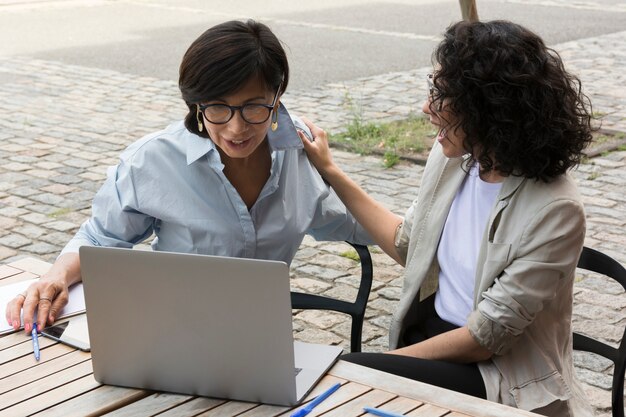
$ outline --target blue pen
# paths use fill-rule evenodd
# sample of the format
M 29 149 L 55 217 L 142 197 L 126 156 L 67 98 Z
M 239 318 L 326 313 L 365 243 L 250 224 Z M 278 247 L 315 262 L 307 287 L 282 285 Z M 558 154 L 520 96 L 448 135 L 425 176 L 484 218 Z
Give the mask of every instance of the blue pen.
M 35 324 L 34 323 L 31 335 L 33 346 L 33 350 L 36 361 L 40 361 L 40 353 L 38 341 L 37 325 Z
M 364 411 L 365 411 L 371 414 L 382 417 L 405 417 L 403 416 L 405 415 L 379 409 L 370 407 L 364 407 Z
M 340 383 L 336 383 L 327 390 L 318 396 L 308 404 L 304 407 L 291 414 L 290 417 L 302 417 L 308 414 L 318 405 L 327 398 L 338 389 L 341 385 Z

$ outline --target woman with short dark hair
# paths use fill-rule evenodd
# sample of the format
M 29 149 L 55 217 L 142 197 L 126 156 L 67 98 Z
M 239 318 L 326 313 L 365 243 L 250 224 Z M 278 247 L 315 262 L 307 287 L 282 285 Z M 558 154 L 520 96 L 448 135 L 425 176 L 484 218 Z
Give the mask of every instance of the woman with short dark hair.
M 591 141 L 591 107 L 576 78 L 565 70 L 557 53 L 547 48 L 537 35 L 511 21 L 461 22 L 449 27 L 434 54 L 435 69 L 428 78 L 429 94 L 423 110 L 439 131 L 424 171 L 418 196 L 403 219 L 393 214 L 369 197 L 332 162 L 325 132 L 307 121 L 316 141 L 302 140 L 309 157 L 347 206 L 384 251 L 406 267 L 403 292 L 391 324 L 389 353 L 355 353 L 342 357 L 346 360 L 549 416 L 592 416 L 592 412 L 573 369 L 571 321 L 575 270 L 585 237 L 585 215 L 580 195 L 568 170 L 581 161 L 583 148 Z
M 23 307 L 25 332 L 29 333 L 34 324 L 40 329 L 54 321 L 67 300 L 69 286 L 81 280 L 78 248 L 84 245 L 131 247 L 154 235 L 153 250 L 277 260 L 291 262 L 305 234 L 321 240 L 347 240 L 366 244 L 367 236 L 308 160 L 295 129 L 311 134 L 308 129 L 297 117 L 291 117 L 280 101 L 289 81 L 289 69 L 286 54 L 279 41 L 266 25 L 250 20 L 246 22 L 230 21 L 210 28 L 194 41 L 185 54 L 180 69 L 179 86 L 189 111 L 184 121 L 177 122 L 130 145 L 120 157 L 120 164 L 109 169 L 107 181 L 94 198 L 91 217 L 66 246 L 50 270 L 24 293 L 16 296 L 7 306 L 6 319 L 17 330 L 20 326 L 20 313 Z M 33 313 L 38 306 L 38 321 L 33 324 Z

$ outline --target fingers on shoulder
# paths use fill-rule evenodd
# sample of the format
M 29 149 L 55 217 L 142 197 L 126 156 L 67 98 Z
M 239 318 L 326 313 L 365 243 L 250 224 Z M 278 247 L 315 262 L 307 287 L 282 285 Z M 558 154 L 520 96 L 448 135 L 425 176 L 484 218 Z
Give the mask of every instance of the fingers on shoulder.
M 310 129 L 312 133 L 314 138 L 318 136 L 325 136 L 326 132 L 322 129 L 316 125 L 310 120 L 307 117 L 303 116 L 301 118 L 305 125 Z

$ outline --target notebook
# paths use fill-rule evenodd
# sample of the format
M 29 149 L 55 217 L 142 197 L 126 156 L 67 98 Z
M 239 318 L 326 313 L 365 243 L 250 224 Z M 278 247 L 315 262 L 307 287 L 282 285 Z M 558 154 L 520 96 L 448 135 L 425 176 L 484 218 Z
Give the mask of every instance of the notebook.
M 262 403 L 293 406 L 299 403 L 333 364 L 342 351 L 340 347 L 294 342 L 288 266 L 284 262 L 114 248 L 80 247 L 80 258 L 95 380 L 107 384 Z

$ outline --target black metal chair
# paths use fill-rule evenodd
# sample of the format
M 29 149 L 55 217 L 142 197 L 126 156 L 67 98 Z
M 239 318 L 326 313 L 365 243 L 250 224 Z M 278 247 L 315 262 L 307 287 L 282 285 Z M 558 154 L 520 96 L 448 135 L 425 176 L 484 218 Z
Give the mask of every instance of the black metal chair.
M 612 387 L 612 415 L 615 417 L 624 417 L 624 405 L 623 401 L 624 391 L 624 380 L 626 368 L 626 328 L 618 348 L 614 348 L 606 344 L 599 341 L 575 332 L 573 335 L 573 349 L 594 353 L 602 356 L 611 360 L 614 364 Z M 578 263 L 579 268 L 599 273 L 614 279 L 621 284 L 626 292 L 626 269 L 616 260 L 596 250 L 584 247 Z
M 353 246 L 360 258 L 361 270 L 361 279 L 359 289 L 355 301 L 351 302 L 335 299 L 319 295 L 296 292 L 291 292 L 292 308 L 297 309 L 315 309 L 336 311 L 350 315 L 352 319 L 351 332 L 351 352 L 361 352 L 362 330 L 366 307 L 372 284 L 373 274 L 373 270 L 370 252 L 366 246 L 346 242 Z

